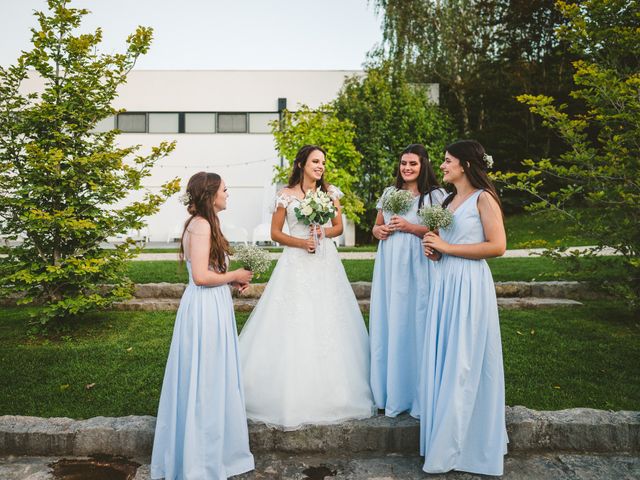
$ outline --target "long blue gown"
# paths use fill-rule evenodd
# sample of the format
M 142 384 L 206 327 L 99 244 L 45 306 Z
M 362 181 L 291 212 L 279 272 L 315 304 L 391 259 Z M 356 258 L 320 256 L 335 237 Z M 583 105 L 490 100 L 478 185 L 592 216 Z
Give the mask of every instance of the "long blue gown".
M 395 231 L 388 239 L 379 242 L 374 268 L 371 296 L 369 324 L 370 328 L 371 368 L 370 380 L 375 402 L 379 409 L 384 409 L 387 416 L 394 417 L 405 411 L 417 418 L 419 414 L 418 396 L 419 360 L 423 343 L 430 280 L 434 269 L 433 263 L 424 256 L 420 237 L 409 233 Z M 444 190 L 438 189 L 424 196 L 423 205 L 441 204 L 446 194 Z M 401 217 L 414 224 L 419 224 L 417 213 L 420 199 L 417 195 L 410 210 Z M 382 199 L 390 189 L 386 189 L 376 207 L 381 210 Z M 392 215 L 383 211 L 385 223 L 389 222 Z
M 508 441 L 505 422 L 504 378 L 500 330 L 495 289 L 491 273 L 486 261 L 444 255 L 439 263 L 437 279 L 432 285 L 422 360 L 420 389 L 421 401 L 421 454 L 425 455 L 424 472 L 438 473 L 456 470 L 489 475 L 503 475 L 503 459 Z M 440 232 L 442 238 L 450 244 L 471 244 L 486 241 L 477 205 L 480 189 L 463 202 L 454 213 L 454 221 L 451 227 Z
M 188 261 L 189 283 L 182 297 L 177 315 L 160 398 L 151 463 L 151 479 L 183 480 L 197 479 L 217 480 L 244 473 L 254 468 L 254 459 L 249 449 L 248 430 L 238 352 L 237 331 L 229 285 L 210 287 L 194 285 L 190 265 Z

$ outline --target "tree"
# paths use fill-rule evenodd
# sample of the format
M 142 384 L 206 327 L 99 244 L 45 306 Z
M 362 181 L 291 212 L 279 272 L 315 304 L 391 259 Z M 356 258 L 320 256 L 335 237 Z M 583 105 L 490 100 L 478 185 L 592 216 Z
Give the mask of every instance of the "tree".
M 290 174 L 297 151 L 303 144 L 313 144 L 321 146 L 327 152 L 326 159 L 326 181 L 337 186 L 345 194 L 341 201 L 346 216 L 357 224 L 360 220 L 360 215 L 363 210 L 363 203 L 354 190 L 359 163 L 362 157 L 353 144 L 354 134 L 354 125 L 348 121 L 338 119 L 331 105 L 322 105 L 315 111 L 311 110 L 307 105 L 301 105 L 296 112 L 285 111 L 281 122 L 274 122 L 272 132 L 275 138 L 276 148 L 282 157 L 287 160 L 287 165 L 275 169 L 274 181 L 286 183 Z
M 539 93 L 553 96 L 561 102 L 568 102 L 571 85 L 571 56 L 566 43 L 555 35 L 555 30 L 566 21 L 555 7 L 555 0 L 375 0 L 375 4 L 384 11 L 385 47 L 392 61 L 405 67 L 410 82 L 436 82 L 440 84 L 441 104 L 449 113 L 465 136 L 478 139 L 495 158 L 497 168 L 517 169 L 522 158 L 557 155 L 565 151 L 565 145 L 541 125 L 541 121 L 515 98 L 521 93 Z M 526 202 L 520 192 L 505 192 L 502 205 L 508 210 L 520 210 Z
M 637 27 L 640 15 L 637 2 L 622 0 L 588 0 L 578 3 L 556 2 L 568 22 L 557 33 L 567 41 L 580 59 L 574 62 L 574 89 L 571 95 L 584 106 L 576 116 L 567 113 L 565 104 L 557 105 L 553 97 L 542 95 L 523 95 L 518 99 L 524 103 L 567 143 L 568 151 L 557 157 L 522 162 L 528 171 L 521 173 L 511 172 L 498 174 L 498 178 L 507 182 L 510 188 L 524 190 L 537 198 L 531 210 L 548 209 L 572 219 L 578 228 L 589 230 L 598 241 L 595 251 L 607 246 L 618 249 L 624 257 L 627 272 L 616 290 L 626 296 L 631 306 L 638 307 L 640 295 L 640 32 Z M 549 178 L 560 184 L 560 188 L 547 194 L 542 188 Z
M 141 183 L 157 160 L 166 156 L 174 148 L 173 144 L 162 143 L 146 155 L 138 153 L 138 147 L 118 148 L 115 144 L 116 130 L 98 134 L 94 131 L 97 122 L 117 113 L 111 106 L 118 86 L 122 84 L 139 56 L 147 52 L 152 38 L 152 29 L 141 27 L 128 37 L 126 53 L 110 55 L 100 54 L 95 50 L 102 38 L 101 30 L 86 34 L 75 34 L 88 10 L 69 8 L 69 0 L 48 0 L 49 12 L 36 12 L 40 28 L 32 30 L 33 49 L 21 55 L 14 66 L 0 69 L 0 230 L 9 238 L 23 237 L 22 243 L 6 250 L 7 257 L 0 259 L 0 289 L 3 294 L 20 293 L 24 295 L 21 303 L 44 303 L 44 308 L 38 311 L 38 323 L 43 328 L 62 325 L 72 317 L 92 309 L 108 307 L 112 302 L 129 297 L 130 282 L 125 275 L 126 261 L 137 251 L 130 240 L 114 249 L 101 249 L 100 245 L 107 237 L 141 227 L 145 216 L 155 213 L 164 200 L 179 189 L 179 179 L 165 183 L 159 193 L 146 193 L 141 200 L 125 202 L 128 196 L 142 188 Z M 22 93 L 21 86 L 28 75 L 38 75 L 45 85 L 41 92 Z
M 409 84 L 402 70 L 395 69 L 389 60 L 370 64 L 365 70 L 365 76 L 355 76 L 347 79 L 334 104 L 337 117 L 351 122 L 355 127 L 354 145 L 363 158 L 358 167 L 354 188 L 357 195 L 364 201 L 365 207 L 363 228 L 358 231 L 361 241 L 371 242 L 370 230 L 376 219 L 376 202 L 383 190 L 393 182 L 400 152 L 410 143 L 423 143 L 427 148 L 433 161 L 437 162 L 441 158 L 445 145 L 455 138 L 455 131 L 451 122 L 440 108 L 431 101 L 424 85 Z

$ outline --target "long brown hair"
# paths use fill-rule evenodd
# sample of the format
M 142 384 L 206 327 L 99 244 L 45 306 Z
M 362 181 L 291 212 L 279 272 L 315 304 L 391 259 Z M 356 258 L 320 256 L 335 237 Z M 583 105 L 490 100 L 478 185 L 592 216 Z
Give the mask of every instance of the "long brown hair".
M 189 179 L 186 192 L 188 212 L 191 216 L 185 223 L 181 239 L 180 250 L 180 260 L 184 261 L 184 238 L 186 230 L 193 219 L 198 215 L 209 222 L 211 233 L 211 242 L 209 259 L 210 263 L 217 271 L 222 273 L 226 272 L 227 266 L 227 259 L 230 254 L 230 250 L 229 243 L 223 235 L 220 228 L 220 223 L 214 209 L 214 200 L 221 184 L 221 178 L 218 174 L 205 172 L 198 172 Z
M 297 152 L 293 168 L 288 183 L 288 187 L 291 188 L 300 185 L 302 189 L 302 183 L 304 179 L 304 168 L 309 157 L 312 152 L 317 150 L 321 152 L 326 156 L 326 151 L 320 146 L 308 144 L 301 147 Z M 324 172 L 322 177 L 316 181 L 316 188 L 320 188 L 324 192 L 328 192 L 328 185 L 324 179 Z
M 502 210 L 501 203 L 494 185 L 488 176 L 487 169 L 488 167 L 485 155 L 485 149 L 480 143 L 475 140 L 460 140 L 447 146 L 444 150 L 459 160 L 462 168 L 473 187 L 477 189 L 482 189 L 488 192 L 496 201 Z M 451 202 L 457 193 L 455 186 L 451 185 L 452 192 L 445 200 L 442 206 L 445 207 Z
M 420 165 L 420 169 L 417 181 L 417 187 L 420 194 L 418 209 L 422 208 L 424 201 L 424 195 L 428 194 L 431 202 L 431 192 L 440 186 L 432 166 L 425 146 L 421 144 L 410 144 L 400 154 L 400 162 L 404 154 L 414 154 L 419 157 Z M 398 163 L 395 188 L 402 189 L 405 183 L 401 173 L 400 163 Z

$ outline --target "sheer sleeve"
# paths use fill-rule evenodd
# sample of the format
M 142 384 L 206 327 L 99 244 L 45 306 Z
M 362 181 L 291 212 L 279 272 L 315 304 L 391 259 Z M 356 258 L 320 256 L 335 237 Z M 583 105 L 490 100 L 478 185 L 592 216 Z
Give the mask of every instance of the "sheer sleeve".
M 280 207 L 287 208 L 291 201 L 291 197 L 283 191 L 278 192 L 274 198 L 271 207 L 270 212 L 273 213 Z
M 344 193 L 337 187 L 333 185 L 329 185 L 327 192 L 329 196 L 332 200 L 338 200 L 344 196 Z

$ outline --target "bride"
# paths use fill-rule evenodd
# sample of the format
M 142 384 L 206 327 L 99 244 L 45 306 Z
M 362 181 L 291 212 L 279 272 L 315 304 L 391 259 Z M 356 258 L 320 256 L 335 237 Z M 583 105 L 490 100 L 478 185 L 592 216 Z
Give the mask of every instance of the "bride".
M 369 350 L 367 334 L 361 313 L 334 244 L 329 238 L 339 236 L 343 230 L 339 199 L 342 195 L 339 189 L 324 182 L 325 151 L 316 145 L 305 145 L 298 151 L 288 185 L 275 198 L 270 236 L 285 247 L 260 300 L 253 311 L 241 333 L 239 343 L 247 413 L 249 419 L 287 430 L 297 429 L 306 424 L 334 423 L 371 416 L 374 408 L 369 382 Z M 294 209 L 304 197 L 306 191 L 318 188 L 326 192 L 337 206 L 337 216 L 327 226 L 314 232 L 321 239 L 316 250 L 312 228 L 297 220 Z M 291 235 L 283 233 L 285 218 Z

